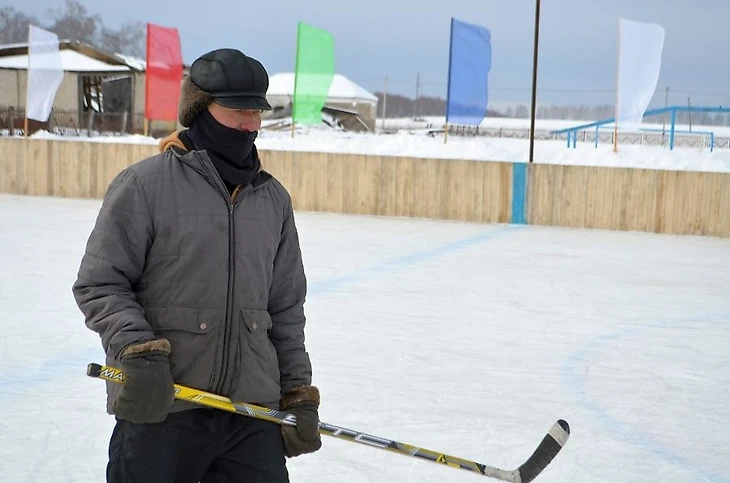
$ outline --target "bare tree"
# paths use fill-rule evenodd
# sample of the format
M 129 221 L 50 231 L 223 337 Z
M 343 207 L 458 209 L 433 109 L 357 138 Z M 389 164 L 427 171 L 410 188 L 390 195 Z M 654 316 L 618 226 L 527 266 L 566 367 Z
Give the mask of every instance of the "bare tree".
M 144 23 L 138 21 L 136 22 L 126 22 L 117 31 L 102 26 L 100 37 L 100 45 L 108 51 L 115 52 L 137 57 L 144 58 L 146 53 L 145 29 L 146 28 Z
M 29 24 L 41 26 L 36 18 L 17 11 L 12 7 L 4 7 L 0 9 L 0 44 L 19 43 L 28 41 L 29 29 Z
M 52 19 L 52 23 L 48 26 L 48 30 L 52 31 L 61 39 L 76 40 L 93 45 L 97 45 L 97 32 L 102 23 L 102 21 L 99 15 L 90 15 L 87 11 L 86 7 L 74 0 L 66 0 L 65 9 L 49 9 L 49 13 Z
M 31 24 L 53 32 L 62 40 L 71 40 L 80 41 L 107 51 L 120 53 L 143 58 L 145 54 L 146 37 L 145 32 L 145 23 L 138 21 L 125 22 L 117 31 L 104 26 L 101 16 L 97 14 L 90 14 L 85 6 L 76 0 L 65 0 L 64 8 L 48 9 L 48 16 L 52 22 L 44 25 L 39 22 L 37 18 L 18 11 L 12 7 L 0 7 L 0 44 L 28 42 L 28 25 Z

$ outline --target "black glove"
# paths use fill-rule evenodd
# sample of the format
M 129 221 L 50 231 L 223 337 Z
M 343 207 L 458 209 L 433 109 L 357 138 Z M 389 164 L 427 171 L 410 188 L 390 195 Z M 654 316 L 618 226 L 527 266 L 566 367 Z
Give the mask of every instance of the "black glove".
M 174 385 L 170 369 L 169 357 L 170 349 L 169 341 L 165 339 L 159 339 L 133 344 L 125 348 L 121 356 L 121 368 L 126 376 L 124 384 L 112 406 L 112 411 L 118 418 L 137 423 L 156 423 L 164 420 L 174 400 Z
M 280 405 L 281 409 L 296 416 L 296 426 L 282 425 L 281 429 L 285 450 L 285 456 L 294 457 L 302 454 L 315 452 L 321 448 L 321 437 L 318 430 L 319 421 L 318 412 L 320 397 L 317 387 L 311 386 L 301 386 L 283 394 Z

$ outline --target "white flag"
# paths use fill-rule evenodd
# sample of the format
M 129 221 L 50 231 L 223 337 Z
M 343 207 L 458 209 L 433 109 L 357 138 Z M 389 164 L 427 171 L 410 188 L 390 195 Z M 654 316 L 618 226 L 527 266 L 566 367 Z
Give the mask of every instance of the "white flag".
M 617 124 L 623 128 L 638 128 L 655 91 L 660 71 L 665 32 L 661 26 L 655 24 L 645 23 L 619 18 L 619 35 L 618 90 L 616 112 Z
M 55 96 L 63 78 L 63 70 L 59 48 L 59 40 L 56 34 L 31 25 L 29 29 L 28 68 L 28 87 L 26 103 L 26 117 L 32 119 L 44 122 L 49 119 Z

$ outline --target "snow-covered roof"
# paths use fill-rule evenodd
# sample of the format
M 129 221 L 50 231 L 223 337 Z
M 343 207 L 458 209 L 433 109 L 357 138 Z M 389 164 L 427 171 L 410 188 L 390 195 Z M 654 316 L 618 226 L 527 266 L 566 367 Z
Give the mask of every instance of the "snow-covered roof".
M 118 57 L 131 67 L 136 69 L 140 71 L 146 71 L 146 60 L 126 55 L 125 54 L 115 53 L 114 55 Z
M 92 58 L 74 50 L 65 49 L 59 51 L 61 59 L 61 64 L 64 71 L 75 72 L 128 72 L 133 69 L 128 65 L 111 64 L 103 61 Z M 18 55 L 0 56 L 0 68 L 24 70 L 28 68 L 28 54 Z
M 85 43 L 69 40 L 60 40 L 59 44 L 62 66 L 65 71 L 78 72 L 118 72 L 143 71 L 147 68 L 145 60 L 117 53 L 103 51 Z M 0 68 L 17 69 L 28 69 L 28 42 L 22 43 L 6 44 L 0 45 Z
M 340 74 L 335 74 L 332 81 L 328 94 L 328 100 L 332 102 L 342 101 L 346 102 L 350 102 L 354 100 L 365 101 L 376 103 L 378 98 L 367 90 Z M 294 85 L 295 77 L 294 73 L 278 73 L 271 76 L 269 80 L 269 88 L 267 92 L 267 97 L 283 96 L 292 97 L 294 93 Z

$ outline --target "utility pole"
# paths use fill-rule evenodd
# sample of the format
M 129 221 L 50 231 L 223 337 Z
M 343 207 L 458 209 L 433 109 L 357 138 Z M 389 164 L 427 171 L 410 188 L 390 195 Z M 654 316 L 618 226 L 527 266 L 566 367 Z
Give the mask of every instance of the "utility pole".
M 666 110 L 663 115 L 662 141 L 662 146 L 664 146 L 664 136 L 665 138 L 666 121 L 667 113 Z M 664 106 L 665 110 L 668 108 L 668 106 L 669 86 L 667 86 L 665 92 L 665 101 Z
M 413 105 L 413 117 L 415 121 L 418 117 L 417 108 L 420 92 L 420 73 L 417 73 L 415 98 Z
M 691 134 L 692 130 L 692 124 L 691 107 L 691 103 L 690 99 L 691 99 L 688 95 L 688 113 L 689 131 Z
M 384 79 L 383 101 L 382 110 L 382 119 L 381 130 L 385 131 L 385 119 L 386 115 L 387 95 L 387 87 L 388 81 L 387 74 Z

